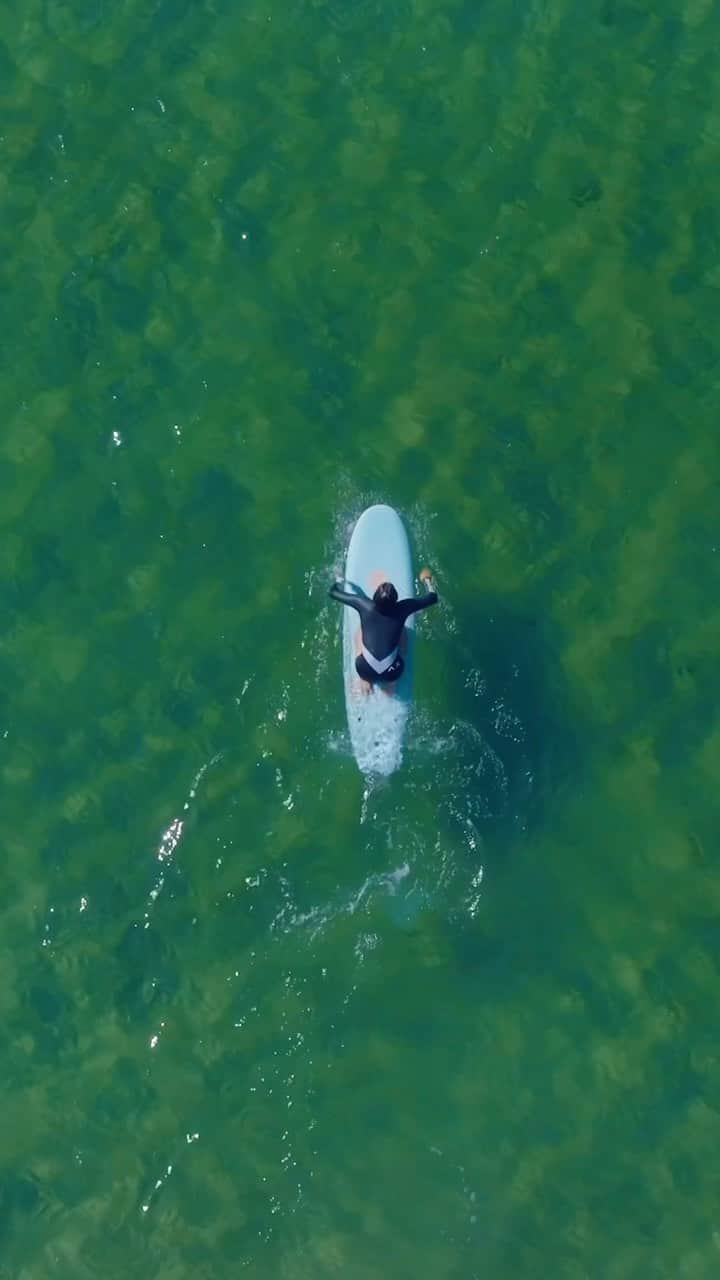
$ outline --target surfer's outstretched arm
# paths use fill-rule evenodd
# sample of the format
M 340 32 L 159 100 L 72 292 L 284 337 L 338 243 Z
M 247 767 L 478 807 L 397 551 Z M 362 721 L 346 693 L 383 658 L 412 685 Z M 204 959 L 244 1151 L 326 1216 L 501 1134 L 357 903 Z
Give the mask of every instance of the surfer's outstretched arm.
M 420 572 L 419 578 L 424 584 L 426 588 L 426 592 L 424 596 L 419 598 L 412 598 L 401 602 L 403 607 L 406 611 L 406 617 L 412 614 L 428 607 L 438 602 L 438 595 L 434 588 L 433 577 L 431 571 L 427 568 L 423 568 Z
M 420 573 L 420 578 L 424 583 L 426 587 L 426 592 L 424 596 L 417 598 L 412 598 L 401 601 L 400 606 L 404 613 L 405 620 L 412 614 L 420 611 L 438 602 L 438 594 L 432 587 L 433 581 L 431 572 L 428 568 L 423 568 Z
M 434 591 L 428 591 L 423 597 L 407 599 L 400 602 L 399 606 L 403 611 L 406 618 L 413 614 L 422 610 L 438 602 L 438 594 Z
M 347 592 L 343 590 L 340 583 L 336 583 L 329 589 L 329 595 L 343 604 L 355 609 L 361 614 L 372 608 L 372 602 L 366 598 L 355 593 Z

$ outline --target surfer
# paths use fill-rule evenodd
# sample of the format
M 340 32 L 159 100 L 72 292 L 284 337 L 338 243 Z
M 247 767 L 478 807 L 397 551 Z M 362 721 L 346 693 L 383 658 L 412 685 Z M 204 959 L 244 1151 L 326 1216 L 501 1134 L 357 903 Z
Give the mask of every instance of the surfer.
M 400 678 L 405 667 L 401 651 L 405 644 L 406 636 L 404 625 L 409 616 L 438 602 L 430 570 L 424 567 L 419 576 L 426 586 L 426 594 L 422 597 L 399 600 L 396 589 L 391 582 L 380 582 L 371 600 L 366 596 L 344 591 L 339 582 L 330 587 L 329 596 L 358 611 L 360 618 L 360 629 L 358 633 L 355 669 L 362 683 L 362 692 L 369 693 L 372 683 L 391 684 Z

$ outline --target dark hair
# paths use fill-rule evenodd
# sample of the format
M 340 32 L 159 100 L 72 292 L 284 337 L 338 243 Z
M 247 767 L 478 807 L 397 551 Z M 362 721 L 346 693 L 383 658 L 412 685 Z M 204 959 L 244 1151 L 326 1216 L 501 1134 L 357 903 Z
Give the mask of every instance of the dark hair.
M 397 602 L 398 597 L 396 589 L 392 583 L 384 582 L 379 585 L 374 593 L 373 599 L 381 612 L 387 610 Z

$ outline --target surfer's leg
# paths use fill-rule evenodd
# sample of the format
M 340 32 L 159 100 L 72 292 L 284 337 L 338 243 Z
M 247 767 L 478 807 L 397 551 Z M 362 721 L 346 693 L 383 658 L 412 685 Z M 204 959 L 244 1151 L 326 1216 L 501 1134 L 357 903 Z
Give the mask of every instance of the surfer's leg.
M 407 630 L 403 627 L 398 647 L 400 656 L 389 670 L 384 680 L 381 684 L 381 687 L 386 694 L 390 696 L 394 693 L 394 684 L 400 677 L 404 669 L 404 658 L 401 656 L 407 652 Z
M 353 692 L 366 696 L 371 692 L 372 684 L 361 675 L 362 667 L 366 665 L 363 657 L 362 659 L 362 639 L 361 628 L 358 626 L 355 638 L 356 665 L 357 678 L 353 683 Z
M 404 661 L 402 656 L 398 656 L 392 666 L 379 682 L 381 690 L 389 696 L 393 696 L 395 683 L 398 681 L 404 670 Z M 401 638 L 400 648 L 403 648 L 402 640 Z

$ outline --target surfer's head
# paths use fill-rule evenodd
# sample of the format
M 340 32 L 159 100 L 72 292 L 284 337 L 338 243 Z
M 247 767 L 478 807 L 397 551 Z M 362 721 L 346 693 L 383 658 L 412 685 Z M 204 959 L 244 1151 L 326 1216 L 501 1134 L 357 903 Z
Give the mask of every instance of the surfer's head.
M 373 599 L 380 612 L 389 611 L 397 601 L 398 597 L 396 589 L 392 583 L 384 582 L 379 585 L 374 593 Z

